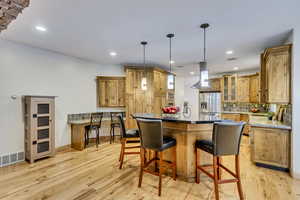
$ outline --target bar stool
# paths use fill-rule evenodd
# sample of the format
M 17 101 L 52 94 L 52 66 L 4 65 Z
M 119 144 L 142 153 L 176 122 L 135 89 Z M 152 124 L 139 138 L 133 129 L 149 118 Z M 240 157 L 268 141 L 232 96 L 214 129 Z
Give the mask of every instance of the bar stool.
M 95 130 L 96 132 L 96 146 L 98 149 L 99 141 L 100 143 L 99 134 L 100 134 L 99 131 L 100 130 L 103 116 L 103 112 L 99 112 L 101 113 L 91 113 L 90 120 L 90 124 L 86 126 L 85 127 L 85 148 L 89 143 L 89 139 L 92 139 L 88 137 L 91 130 Z
M 226 183 L 237 183 L 238 190 L 240 199 L 244 199 L 243 195 L 241 182 L 240 177 L 239 154 L 241 138 L 243 130 L 245 123 L 224 122 L 220 123 L 214 123 L 212 141 L 208 140 L 197 140 L 195 144 L 196 174 L 196 183 L 200 183 L 200 178 L 198 173 L 198 169 L 214 180 L 215 194 L 215 199 L 219 200 L 219 194 L 218 185 Z M 201 166 L 200 162 L 198 149 L 202 150 L 208 153 L 213 155 L 213 165 L 209 165 Z M 235 173 L 230 170 L 221 163 L 222 156 L 227 156 L 230 155 L 235 155 Z M 221 169 L 223 169 L 235 178 L 232 179 L 221 179 Z M 213 167 L 213 174 L 209 173 L 206 169 Z
M 113 140 L 114 143 L 115 135 L 115 128 L 120 128 L 120 125 L 118 116 L 121 115 L 123 119 L 123 116 L 124 118 L 123 112 L 110 112 L 111 121 L 110 128 L 110 144 L 111 144 Z
M 140 151 L 136 152 L 132 152 L 132 151 L 127 152 L 126 149 L 140 149 L 140 145 L 136 146 L 125 146 L 129 143 L 140 143 L 140 137 L 138 129 L 132 129 L 126 130 L 124 123 L 123 116 L 119 114 L 118 118 L 120 126 L 121 136 L 121 149 L 119 158 L 120 166 L 119 164 L 119 169 L 122 169 L 124 158 L 125 155 L 129 155 L 140 154 Z
M 162 120 L 155 120 L 137 119 L 138 126 L 140 131 L 141 141 L 141 154 L 140 152 L 141 160 L 141 167 L 140 171 L 138 187 L 141 187 L 143 176 L 143 171 L 154 175 L 159 176 L 159 183 L 158 196 L 161 196 L 161 192 L 162 176 L 165 168 L 168 167 L 172 168 L 173 175 L 173 179 L 176 180 L 176 140 L 171 137 L 163 136 Z M 163 160 L 163 151 L 168 149 L 173 147 L 173 162 Z M 155 157 L 146 162 L 145 154 L 147 150 L 151 150 L 155 152 Z M 153 161 L 155 164 L 155 168 L 157 168 L 157 164 L 159 164 L 159 168 L 158 172 L 149 170 L 148 167 Z

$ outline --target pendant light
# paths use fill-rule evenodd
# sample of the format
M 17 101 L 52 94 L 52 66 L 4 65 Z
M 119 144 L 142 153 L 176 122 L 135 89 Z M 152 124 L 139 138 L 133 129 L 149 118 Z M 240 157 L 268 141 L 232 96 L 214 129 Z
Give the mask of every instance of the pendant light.
M 143 76 L 141 80 L 141 89 L 143 90 L 147 90 L 147 85 L 146 70 L 146 58 L 145 60 L 146 54 L 145 56 L 146 50 L 146 45 L 149 44 L 145 41 L 142 41 L 141 44 L 143 47 L 143 61 L 144 67 Z
M 170 33 L 165 36 L 168 38 L 169 38 L 169 72 L 170 74 L 168 76 L 168 89 L 174 89 L 174 75 L 172 73 L 172 63 L 173 65 L 172 56 L 172 39 L 175 35 L 172 33 Z
M 209 87 L 208 78 L 208 71 L 206 59 L 206 30 L 209 26 L 208 22 L 199 26 L 203 29 L 204 33 L 204 50 L 203 61 L 199 63 L 200 71 L 200 79 L 197 83 L 192 86 L 192 88 L 197 89 L 207 89 Z
M 169 71 L 171 74 L 172 68 L 172 63 L 173 65 L 172 56 L 172 39 L 175 35 L 171 33 L 169 35 L 168 33 L 166 37 L 169 38 Z

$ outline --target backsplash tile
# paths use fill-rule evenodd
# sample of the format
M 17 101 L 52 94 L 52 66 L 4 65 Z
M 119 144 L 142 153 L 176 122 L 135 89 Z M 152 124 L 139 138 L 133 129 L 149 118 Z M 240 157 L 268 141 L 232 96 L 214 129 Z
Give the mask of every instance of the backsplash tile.
M 244 103 L 223 103 L 222 105 L 223 111 L 236 112 L 248 112 L 252 109 L 250 108 L 258 108 L 259 110 L 259 112 L 268 112 L 269 110 L 269 104 L 262 104 Z

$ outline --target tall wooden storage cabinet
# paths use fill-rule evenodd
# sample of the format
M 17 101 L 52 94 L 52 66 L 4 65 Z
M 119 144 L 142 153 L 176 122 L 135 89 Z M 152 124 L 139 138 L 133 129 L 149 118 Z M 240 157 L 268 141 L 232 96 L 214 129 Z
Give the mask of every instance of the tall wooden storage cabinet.
M 38 159 L 45 157 L 52 156 L 55 154 L 55 97 L 49 96 L 46 97 L 42 96 L 25 96 L 24 98 L 25 104 L 24 109 L 25 117 L 25 158 L 31 163 Z
M 143 68 L 125 66 L 126 78 L 126 87 L 125 91 L 126 101 L 126 124 L 128 128 L 137 128 L 136 123 L 131 115 L 135 113 L 154 113 L 159 114 L 161 113 L 161 109 L 169 104 L 168 95 L 169 90 L 168 89 L 167 82 L 169 73 L 163 70 L 156 68 L 152 67 L 146 68 L 146 73 Z M 141 85 L 141 80 L 145 72 L 145 74 L 147 79 L 147 90 L 142 90 Z
M 263 94 L 264 99 L 263 100 L 268 103 L 278 103 L 285 104 L 290 103 L 291 89 L 291 53 L 292 45 L 285 45 L 266 49 L 262 56 L 261 74 L 262 78 L 261 85 L 261 90 Z

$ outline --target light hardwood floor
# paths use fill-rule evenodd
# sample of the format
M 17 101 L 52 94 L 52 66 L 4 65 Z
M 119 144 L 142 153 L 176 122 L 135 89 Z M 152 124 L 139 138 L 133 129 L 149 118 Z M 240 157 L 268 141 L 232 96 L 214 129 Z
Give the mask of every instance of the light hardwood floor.
M 164 200 L 189 200 L 214 199 L 213 186 L 213 182 L 201 173 L 201 184 L 189 183 L 180 180 L 174 181 L 169 177 L 163 177 L 162 198 L 157 196 L 158 177 L 145 173 L 143 181 L 142 188 L 138 188 L 139 159 L 137 155 L 127 156 L 122 170 L 117 169 L 119 165 L 118 161 L 120 144 L 106 144 L 100 145 L 99 151 L 93 146 L 83 151 L 67 150 L 59 153 L 53 158 L 41 160 L 33 164 L 23 163 L 13 166 L 0 168 L 0 199 L 19 200 L 27 199 L 32 200 L 40 199 L 45 200 L 67 200 L 71 199 L 78 200 L 153 200 L 159 199 Z M 281 172 L 255 167 L 250 161 L 250 154 L 248 145 L 243 145 L 241 149 L 241 175 L 244 192 L 247 200 L 289 200 L 300 199 L 300 182 L 290 178 L 288 174 Z M 229 200 L 238 199 L 237 189 L 235 184 L 227 184 L 220 186 L 221 190 L 220 195 L 222 200 Z M 224 163 L 231 168 L 234 167 L 230 157 L 224 159 Z

